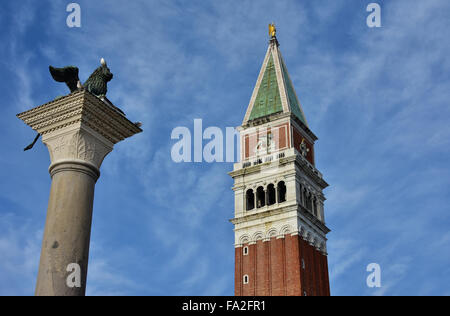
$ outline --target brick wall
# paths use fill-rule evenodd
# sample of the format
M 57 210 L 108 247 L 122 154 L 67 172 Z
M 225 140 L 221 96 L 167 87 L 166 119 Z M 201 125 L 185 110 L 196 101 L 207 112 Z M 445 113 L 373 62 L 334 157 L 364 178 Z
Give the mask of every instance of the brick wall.
M 312 246 L 297 235 L 291 236 L 289 235 L 284 238 L 272 238 L 268 241 L 257 240 L 256 244 L 244 245 L 248 247 L 249 251 L 248 255 L 243 255 L 243 247 L 235 248 L 236 261 L 235 272 L 235 296 L 299 296 L 304 294 L 305 291 L 308 296 L 330 296 L 327 257 L 319 252 Z M 244 275 L 249 275 L 249 284 L 243 284 L 243 279 Z M 305 263 L 305 269 L 302 268 L 302 258 Z
M 306 145 L 309 150 L 308 155 L 307 153 L 306 159 L 313 165 L 315 165 L 314 160 L 314 145 L 309 142 L 306 139 L 295 127 L 293 127 L 293 140 L 294 148 L 296 148 L 300 153 L 300 145 L 302 141 L 302 139 L 305 139 L 305 141 Z

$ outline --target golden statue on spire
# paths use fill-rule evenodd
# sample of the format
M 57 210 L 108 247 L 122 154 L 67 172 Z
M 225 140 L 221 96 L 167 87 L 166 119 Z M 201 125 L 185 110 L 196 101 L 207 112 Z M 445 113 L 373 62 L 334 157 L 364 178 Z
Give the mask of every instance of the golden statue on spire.
M 274 37 L 276 36 L 276 28 L 274 23 L 270 23 L 272 24 L 269 24 L 269 36 L 273 38 Z

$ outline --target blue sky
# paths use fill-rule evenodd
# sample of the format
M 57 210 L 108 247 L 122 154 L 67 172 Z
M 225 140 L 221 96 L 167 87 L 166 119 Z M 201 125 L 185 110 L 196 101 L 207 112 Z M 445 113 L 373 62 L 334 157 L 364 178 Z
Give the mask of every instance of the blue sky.
M 66 7 L 69 1 L 2 1 L 0 13 L 0 69 L 2 172 L 0 189 L 0 295 L 33 295 L 50 185 L 48 151 L 41 142 L 27 154 L 21 150 L 35 135 L 14 115 L 66 93 L 66 86 L 52 82 L 47 66 L 78 65 L 83 82 L 104 57 L 115 76 L 109 85 L 108 99 L 124 110 L 131 119 L 144 122 L 144 133 L 119 144 L 104 161 L 96 188 L 87 295 L 232 295 L 234 284 L 234 237 L 231 222 L 234 204 L 230 163 L 173 163 L 170 157 L 172 129 L 180 125 L 193 129 L 193 119 L 202 118 L 204 126 L 238 126 L 242 121 L 267 48 L 267 24 L 274 21 L 277 25 L 280 47 L 310 126 L 319 138 L 315 148 L 317 166 L 331 186 L 326 189 L 326 221 L 331 230 L 328 246 L 332 295 L 450 295 L 450 167 L 450 106 L 450 3 L 445 0 L 414 0 L 378 1 L 382 8 L 382 28 L 367 28 L 367 1 L 78 1 L 82 11 L 82 28 L 71 29 L 66 26 Z M 382 270 L 382 288 L 374 289 L 366 287 L 366 265 L 379 262 Z

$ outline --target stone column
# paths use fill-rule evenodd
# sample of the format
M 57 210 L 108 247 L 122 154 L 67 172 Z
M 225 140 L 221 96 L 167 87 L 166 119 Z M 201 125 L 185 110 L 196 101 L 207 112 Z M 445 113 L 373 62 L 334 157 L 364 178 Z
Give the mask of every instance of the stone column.
M 269 193 L 268 186 L 265 186 L 264 193 L 265 191 L 265 206 L 268 206 L 269 204 Z
M 324 203 L 322 199 L 325 197 L 320 197 L 318 200 L 318 209 L 319 219 L 323 222 L 325 222 L 324 215 Z
M 297 201 L 297 194 L 296 181 L 295 176 L 289 176 L 289 177 L 285 179 L 286 193 L 286 201 Z
M 279 204 L 279 194 L 278 185 L 278 181 L 276 181 L 274 182 L 275 198 L 275 204 Z
M 304 206 L 303 191 L 303 186 L 300 182 L 299 187 L 299 204 L 303 206 Z
M 142 131 L 115 108 L 106 98 L 100 99 L 86 91 L 79 91 L 18 115 L 25 123 L 42 135 L 42 139 L 49 151 L 51 163 L 49 170 L 52 181 L 36 289 L 36 296 L 85 296 L 90 238 L 95 184 L 100 175 L 99 169 L 106 155 L 112 151 L 114 144 Z

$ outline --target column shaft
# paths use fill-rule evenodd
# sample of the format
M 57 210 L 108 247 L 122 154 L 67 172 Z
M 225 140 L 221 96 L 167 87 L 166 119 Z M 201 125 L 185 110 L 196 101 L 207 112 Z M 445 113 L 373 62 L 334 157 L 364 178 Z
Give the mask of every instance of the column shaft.
M 35 295 L 40 296 L 85 296 L 86 285 L 92 215 L 95 183 L 99 176 L 98 169 L 87 163 L 71 161 L 51 166 L 50 170 L 52 181 L 40 262 Z M 77 264 L 80 268 L 79 275 L 80 287 L 74 286 L 77 271 L 73 267 L 67 272 L 67 267 L 71 264 Z M 71 282 L 67 283 L 69 277 Z

